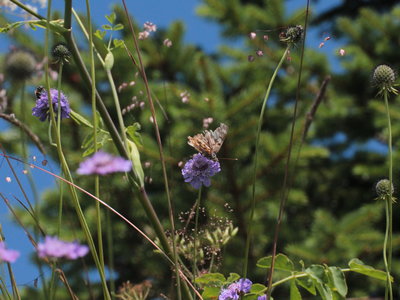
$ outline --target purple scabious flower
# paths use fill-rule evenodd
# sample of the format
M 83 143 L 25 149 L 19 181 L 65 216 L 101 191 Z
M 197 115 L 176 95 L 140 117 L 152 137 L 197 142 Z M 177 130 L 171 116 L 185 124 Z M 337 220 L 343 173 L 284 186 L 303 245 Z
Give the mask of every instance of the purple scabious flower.
M 199 153 L 198 153 L 191 159 L 186 163 L 182 170 L 182 174 L 184 178 L 184 181 L 190 183 L 195 189 L 199 189 L 203 185 L 207 187 L 211 185 L 210 177 L 221 171 L 220 165 L 218 161 L 211 160 Z
M 252 286 L 252 282 L 248 279 L 244 278 L 242 278 L 237 281 L 231 284 L 225 289 L 222 290 L 219 296 L 218 300 L 238 300 L 240 296 L 250 292 L 251 286 Z
M 50 118 L 48 95 L 47 91 L 43 89 L 39 95 L 37 95 L 36 105 L 32 109 L 32 115 L 38 117 L 40 121 L 44 121 Z M 61 119 L 68 118 L 70 117 L 70 113 L 71 111 L 67 97 L 61 92 L 60 93 L 61 117 Z M 58 90 L 54 89 L 50 89 L 50 92 L 52 100 L 54 113 L 57 119 L 58 105 Z
M 0 243 L 0 261 L 14 263 L 16 260 L 20 255 L 20 254 L 18 251 L 14 250 L 6 249 L 5 244 L 2 240 Z
M 72 260 L 85 256 L 89 252 L 89 248 L 85 245 L 81 245 L 76 242 L 67 242 L 60 240 L 56 237 L 46 236 L 44 243 L 39 243 L 37 247 L 38 252 L 38 256 L 41 258 L 47 257 L 48 258 L 64 258 Z
M 259 300 L 267 300 L 267 295 L 263 295 L 261 296 L 260 296 L 256 299 Z
M 121 157 L 117 157 L 102 151 L 99 151 L 84 161 L 80 163 L 79 167 L 76 172 L 81 175 L 106 175 L 111 173 L 120 172 L 127 172 L 131 170 L 132 166 L 132 162 Z

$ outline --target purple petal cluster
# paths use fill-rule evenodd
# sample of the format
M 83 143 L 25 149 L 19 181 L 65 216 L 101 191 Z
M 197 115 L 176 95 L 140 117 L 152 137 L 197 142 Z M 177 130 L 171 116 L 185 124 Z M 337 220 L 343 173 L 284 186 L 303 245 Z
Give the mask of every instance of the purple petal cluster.
M 0 261 L 14 263 L 16 260 L 20 255 L 20 254 L 18 251 L 14 250 L 6 249 L 5 244 L 4 242 L 0 242 Z
M 106 175 L 111 173 L 120 172 L 127 172 L 131 170 L 132 166 L 132 162 L 121 157 L 117 157 L 102 151 L 98 151 L 93 155 L 85 160 L 86 161 L 81 162 L 79 167 L 76 172 L 81 175 Z
M 56 237 L 46 236 L 44 243 L 39 243 L 37 247 L 38 252 L 38 256 L 41 258 L 47 257 L 48 258 L 64 258 L 72 260 L 85 256 L 89 251 L 88 246 L 80 244 L 76 242 L 67 242 L 60 240 Z
M 259 300 L 267 300 L 267 295 L 263 295 L 261 296 L 260 296 L 256 299 Z
M 48 95 L 47 91 L 43 89 L 41 93 L 37 96 L 36 105 L 32 109 L 32 115 L 38 117 L 40 121 L 44 121 L 50 118 Z M 71 111 L 67 97 L 61 92 L 60 93 L 61 117 L 61 119 L 68 118 L 70 117 L 70 113 Z M 55 116 L 57 119 L 58 105 L 58 90 L 54 89 L 50 89 L 50 92 Z
M 194 154 L 193 158 L 186 162 L 186 163 L 182 170 L 182 174 L 184 178 L 184 181 L 190 183 L 195 189 L 199 189 L 203 185 L 207 187 L 211 185 L 210 177 L 221 171 L 220 165 L 218 161 L 211 160 L 199 153 L 195 155 Z
M 226 288 L 222 290 L 219 296 L 218 300 L 239 300 L 241 295 L 243 295 L 250 292 L 251 286 L 252 286 L 252 282 L 248 279 L 244 278 L 242 278 L 237 281 L 231 284 Z

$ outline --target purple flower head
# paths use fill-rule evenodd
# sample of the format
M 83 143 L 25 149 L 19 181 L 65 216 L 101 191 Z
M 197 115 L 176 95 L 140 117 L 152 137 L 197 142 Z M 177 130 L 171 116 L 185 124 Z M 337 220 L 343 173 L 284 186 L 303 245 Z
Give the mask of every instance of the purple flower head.
M 195 189 L 199 189 L 203 185 L 207 187 L 211 185 L 210 177 L 221 171 L 220 165 L 218 161 L 211 160 L 199 153 L 198 153 L 191 159 L 186 163 L 182 170 L 182 174 L 184 178 L 184 181 L 190 183 Z
M 64 258 L 72 260 L 85 256 L 89 252 L 89 248 L 85 245 L 81 245 L 76 242 L 67 242 L 60 240 L 56 237 L 46 236 L 44 243 L 39 243 L 37 248 L 39 257 L 42 258 L 46 257 L 51 258 Z
M 219 296 L 218 300 L 238 300 L 240 296 L 250 292 L 251 286 L 252 286 L 252 282 L 248 279 L 244 278 L 242 278 L 237 281 L 231 284 L 225 289 L 222 290 Z
M 259 300 L 267 300 L 267 295 L 263 295 L 261 296 L 260 296 L 256 299 Z
M 18 251 L 14 250 L 10 250 L 5 248 L 5 244 L 4 242 L 0 242 L 0 261 L 14 263 L 16 260 L 20 255 L 20 254 Z
M 106 175 L 111 173 L 120 172 L 127 172 L 131 170 L 132 166 L 132 162 L 121 157 L 112 156 L 111 154 L 106 153 L 102 151 L 98 151 L 93 155 L 85 160 L 86 161 L 81 162 L 79 167 L 76 172 L 81 175 L 95 175 L 93 174 L 102 175 Z
M 32 115 L 38 117 L 40 121 L 44 121 L 50 118 L 49 106 L 48 97 L 48 92 L 43 89 L 37 96 L 36 105 L 32 109 Z M 60 92 L 61 117 L 61 119 L 70 118 L 70 112 L 71 112 L 68 100 L 64 94 Z M 58 90 L 54 89 L 50 89 L 50 92 L 52 100 L 54 113 L 57 119 L 58 105 Z

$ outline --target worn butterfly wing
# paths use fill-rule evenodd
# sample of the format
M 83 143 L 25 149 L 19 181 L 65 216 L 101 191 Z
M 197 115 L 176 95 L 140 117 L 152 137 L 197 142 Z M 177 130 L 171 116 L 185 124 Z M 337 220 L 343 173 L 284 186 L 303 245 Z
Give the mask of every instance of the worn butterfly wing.
M 207 155 L 212 158 L 216 160 L 216 154 L 220 149 L 224 141 L 227 134 L 228 128 L 226 124 L 221 123 L 217 129 L 213 131 L 209 130 L 205 130 L 202 134 L 198 134 L 193 137 L 189 136 L 188 139 L 188 144 L 193 147 L 198 151 L 203 154 Z

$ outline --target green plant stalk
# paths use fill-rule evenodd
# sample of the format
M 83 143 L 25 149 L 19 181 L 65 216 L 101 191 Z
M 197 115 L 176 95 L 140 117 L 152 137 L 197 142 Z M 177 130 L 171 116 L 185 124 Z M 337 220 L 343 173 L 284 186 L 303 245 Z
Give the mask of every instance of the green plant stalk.
M 197 275 L 197 248 L 198 228 L 198 223 L 199 215 L 201 200 L 202 186 L 200 186 L 197 199 L 196 202 L 195 222 L 194 235 L 194 240 L 193 259 L 193 283 L 195 286 L 195 282 Z M 193 296 L 195 300 L 196 295 L 194 294 Z
M 388 125 L 388 143 L 389 175 L 389 188 L 390 194 L 386 197 L 386 227 L 384 245 L 383 250 L 385 267 L 387 274 L 387 280 L 385 294 L 385 298 L 386 300 L 389 293 L 389 299 L 392 300 L 393 298 L 392 285 L 390 280 L 390 276 L 392 259 L 392 218 L 393 212 L 392 205 L 393 207 L 392 195 L 391 186 L 392 188 L 393 173 L 392 138 L 391 122 L 390 117 L 390 113 L 388 99 L 388 92 L 384 89 L 384 98 L 386 109 Z
M 95 68 L 94 56 L 93 41 L 93 31 L 91 19 L 91 13 L 90 4 L 89 0 L 86 0 L 87 15 L 89 35 L 89 42 L 90 64 L 90 74 L 92 79 L 91 84 L 91 100 L 92 104 L 93 126 L 93 134 L 94 152 L 97 152 L 98 149 L 97 144 L 97 127 L 98 123 L 97 116 L 96 97 Z M 104 272 L 105 269 L 103 243 L 102 232 L 101 216 L 100 203 L 96 200 L 96 218 L 97 232 L 98 244 L 99 258 Z M 95 179 L 95 196 L 100 198 L 99 178 L 96 174 Z
M 87 242 L 92 254 L 94 261 L 99 273 L 103 290 L 105 300 L 112 300 L 108 290 L 105 274 L 102 268 L 89 228 L 87 224 L 81 207 L 79 201 L 77 193 L 75 189 L 72 185 L 69 185 L 69 189 L 73 200 L 73 204 L 82 228 L 86 237 Z M 63 173 L 68 181 L 73 182 L 69 167 L 62 150 L 61 143 L 61 138 L 56 129 L 55 113 L 53 109 L 52 98 L 51 99 L 50 88 L 49 73 L 48 71 L 49 67 L 49 63 L 47 59 L 45 70 L 45 76 L 48 95 L 49 102 L 50 120 L 53 125 L 52 127 L 56 138 L 58 156 L 62 165 L 62 169 Z M 51 12 L 51 4 L 52 0 L 48 0 L 47 17 L 47 28 L 45 36 L 45 56 L 47 57 L 49 46 L 49 39 Z M 66 0 L 66 6 L 68 1 L 72 5 L 71 0 Z
M 261 129 L 263 122 L 263 118 L 267 103 L 273 84 L 278 72 L 282 65 L 289 51 L 290 47 L 288 45 L 282 56 L 270 80 L 263 102 L 259 117 L 258 124 L 256 139 L 255 148 L 254 163 L 253 174 L 252 197 L 250 214 L 248 224 L 248 231 L 246 240 L 243 270 L 242 272 L 245 279 L 247 275 L 248 265 L 248 260 L 251 240 L 252 238 L 252 226 L 255 208 L 255 204 L 256 200 L 255 197 L 256 183 L 256 179 L 258 156 L 258 152 L 259 144 Z
M 116 289 L 115 286 L 114 266 L 114 262 L 113 255 L 114 257 L 113 238 L 112 229 L 111 214 L 109 210 L 106 210 L 106 229 L 107 243 L 108 261 L 109 275 L 110 287 L 110 291 L 112 295 L 115 294 Z
M 146 91 L 147 96 L 150 107 L 151 114 L 154 122 L 154 128 L 156 136 L 157 143 L 159 150 L 160 161 L 161 161 L 163 177 L 164 181 L 165 191 L 167 198 L 169 217 L 172 235 L 171 234 L 172 242 L 172 254 L 175 266 L 175 272 L 177 287 L 177 292 L 178 300 L 182 300 L 181 289 L 181 281 L 179 273 L 179 258 L 177 253 L 176 244 L 175 234 L 174 211 L 173 203 L 170 194 L 168 179 L 164 155 L 162 143 L 157 120 L 153 101 L 142 58 L 140 49 L 133 26 L 132 21 L 129 15 L 125 0 L 122 0 L 125 12 L 129 25 L 139 63 L 139 67 L 142 78 L 145 85 Z M 185 290 L 189 289 L 186 284 L 184 286 Z
M 62 78 L 63 64 L 61 61 L 59 68 L 58 78 L 57 83 L 58 97 L 57 126 L 57 130 L 59 137 L 61 134 L 61 86 Z M 60 182 L 59 186 L 60 192 L 59 206 L 58 215 L 58 223 L 57 232 L 59 236 L 62 224 L 63 203 L 63 182 Z M 59 169 L 62 169 L 61 165 Z M 50 132 L 50 137 L 51 135 L 51 130 Z

